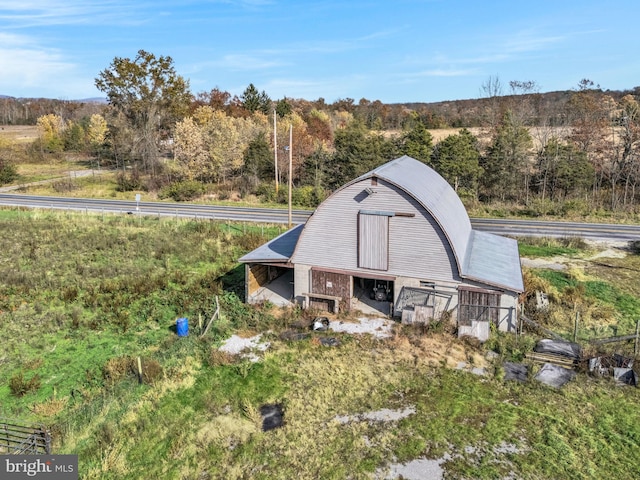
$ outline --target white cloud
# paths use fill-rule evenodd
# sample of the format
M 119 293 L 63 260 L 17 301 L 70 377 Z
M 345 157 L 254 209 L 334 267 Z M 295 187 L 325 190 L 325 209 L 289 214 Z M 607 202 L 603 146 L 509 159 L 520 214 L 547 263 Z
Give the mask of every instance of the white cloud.
M 88 2 L 80 0 L 34 0 L 18 2 L 14 1 L 0 0 L 0 20 L 4 21 L 7 27 L 16 28 L 25 28 L 49 25 L 70 25 L 116 23 L 121 23 L 133 18 L 133 14 L 145 6 L 143 2 L 134 4 L 120 0 L 109 0 Z
M 43 48 L 39 46 L 30 38 L 25 36 L 0 33 L 0 65 L 2 65 L 2 74 L 0 78 L 0 93 L 15 96 L 43 96 L 47 94 L 58 96 L 60 92 L 73 93 L 72 89 L 85 83 L 78 78 L 75 65 L 65 60 L 63 56 L 55 49 Z M 77 92 L 82 96 L 88 91 L 85 84 L 84 91 Z M 79 95 L 72 95 L 68 98 L 77 98 Z

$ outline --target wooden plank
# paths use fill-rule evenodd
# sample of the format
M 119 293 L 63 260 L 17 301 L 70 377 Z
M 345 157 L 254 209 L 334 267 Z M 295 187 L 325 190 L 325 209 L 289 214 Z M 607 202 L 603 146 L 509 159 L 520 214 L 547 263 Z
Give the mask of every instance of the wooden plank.
M 302 293 L 303 296 L 312 298 L 316 298 L 332 300 L 340 302 L 342 299 L 342 297 L 330 295 L 315 293 Z
M 550 363 L 562 366 L 568 366 L 572 367 L 576 365 L 579 361 L 572 359 L 559 355 L 549 354 L 545 354 L 534 352 L 529 352 L 525 354 L 525 357 L 534 361 L 544 363 Z
M 325 309 L 329 312 L 329 308 L 326 302 L 313 302 L 312 299 L 326 300 L 333 301 L 333 312 L 338 313 L 340 303 L 342 299 L 341 297 L 329 295 L 313 293 L 304 293 L 301 295 L 305 297 L 305 303 L 307 307 L 316 308 L 320 308 Z

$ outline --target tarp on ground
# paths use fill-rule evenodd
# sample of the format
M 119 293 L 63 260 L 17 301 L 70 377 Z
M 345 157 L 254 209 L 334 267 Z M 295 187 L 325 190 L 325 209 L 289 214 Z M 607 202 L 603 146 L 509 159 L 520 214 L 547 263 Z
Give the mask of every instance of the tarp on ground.
M 542 339 L 535 345 L 534 351 L 538 353 L 561 355 L 570 359 L 579 360 L 581 356 L 581 347 L 576 343 L 552 339 Z
M 614 372 L 613 375 L 615 380 L 620 383 L 628 385 L 637 386 L 637 376 L 633 369 L 629 368 L 614 368 Z
M 576 372 L 572 370 L 559 366 L 548 363 L 545 363 L 535 377 L 535 379 L 545 384 L 555 388 L 559 388 L 575 378 Z
M 503 368 L 505 373 L 504 380 L 513 380 L 525 383 L 528 379 L 528 366 L 524 364 L 517 363 L 511 362 L 504 362 Z

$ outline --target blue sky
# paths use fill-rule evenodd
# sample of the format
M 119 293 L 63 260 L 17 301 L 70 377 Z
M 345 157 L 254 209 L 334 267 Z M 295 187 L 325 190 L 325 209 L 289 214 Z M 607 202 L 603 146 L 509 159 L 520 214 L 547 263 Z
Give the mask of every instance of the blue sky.
M 312 100 L 323 98 L 328 102 L 346 98 L 379 100 L 384 103 L 440 101 L 482 97 L 482 86 L 490 78 L 498 78 L 507 94 L 509 81 L 535 81 L 540 92 L 574 89 L 582 78 L 590 79 L 604 89 L 621 90 L 640 86 L 640 3 L 636 0 L 541 0 L 533 1 L 473 0 L 153 0 L 0 0 L 0 95 L 76 99 L 103 96 L 95 87 L 94 80 L 117 57 L 134 58 L 139 49 L 173 58 L 176 71 L 190 82 L 191 91 L 196 93 L 218 88 L 239 96 L 250 83 L 276 100 L 285 97 Z

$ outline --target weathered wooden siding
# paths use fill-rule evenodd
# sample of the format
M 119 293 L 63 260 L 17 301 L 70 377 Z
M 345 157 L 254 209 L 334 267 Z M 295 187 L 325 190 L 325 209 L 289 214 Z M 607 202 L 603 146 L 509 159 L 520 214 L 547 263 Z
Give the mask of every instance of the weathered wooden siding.
M 464 325 L 471 325 L 471 321 L 489 321 L 498 326 L 501 312 L 500 308 L 501 292 L 490 291 L 465 287 L 460 287 L 458 294 L 458 323 Z
M 351 295 L 351 277 L 347 275 L 319 270 L 311 270 L 312 280 L 312 293 L 316 293 L 341 297 L 343 299 L 348 299 Z
M 340 297 L 343 307 L 348 308 L 351 295 L 351 277 L 347 275 L 319 270 L 311 270 L 311 293 Z M 328 311 L 332 311 L 334 306 L 334 300 L 330 300 L 310 297 L 309 302 L 309 307 Z
M 450 246 L 444 234 L 433 218 L 411 197 L 401 190 L 381 180 L 372 188 L 370 179 L 365 179 L 337 192 L 323 203 L 308 221 L 300 238 L 295 252 L 291 259 L 292 263 L 345 270 L 370 276 L 374 270 L 358 267 L 358 213 L 362 210 L 373 210 L 399 212 L 413 216 L 389 216 L 389 266 L 385 274 L 416 278 L 425 280 L 460 281 L 457 266 Z M 377 192 L 369 196 L 363 191 L 369 186 Z

